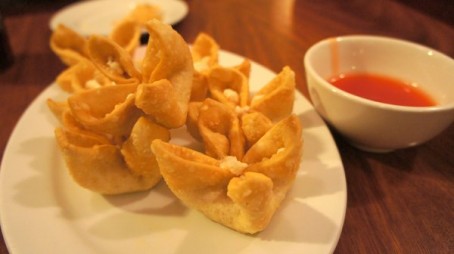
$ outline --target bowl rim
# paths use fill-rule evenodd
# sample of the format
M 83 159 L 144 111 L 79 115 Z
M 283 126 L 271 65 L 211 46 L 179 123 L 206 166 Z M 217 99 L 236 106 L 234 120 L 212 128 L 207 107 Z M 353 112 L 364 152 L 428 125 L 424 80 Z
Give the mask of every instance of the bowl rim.
M 361 41 L 389 42 L 401 44 L 403 46 L 409 46 L 417 50 L 431 51 L 432 53 L 437 55 L 454 64 L 454 59 L 441 52 L 426 46 L 413 42 L 408 41 L 401 39 L 390 37 L 374 35 L 344 35 L 340 36 L 329 37 L 321 40 L 312 45 L 306 52 L 304 56 L 303 62 L 306 72 L 306 81 L 309 74 L 320 84 L 325 88 L 349 100 L 372 107 L 395 111 L 403 111 L 417 113 L 449 111 L 454 109 L 454 101 L 443 104 L 438 104 L 434 106 L 407 106 L 384 103 L 364 98 L 345 91 L 333 85 L 320 75 L 315 70 L 310 62 L 310 58 L 314 51 L 325 44 L 332 42 L 333 40 L 340 41 L 352 40 Z M 310 87 L 309 82 L 307 82 L 308 88 Z

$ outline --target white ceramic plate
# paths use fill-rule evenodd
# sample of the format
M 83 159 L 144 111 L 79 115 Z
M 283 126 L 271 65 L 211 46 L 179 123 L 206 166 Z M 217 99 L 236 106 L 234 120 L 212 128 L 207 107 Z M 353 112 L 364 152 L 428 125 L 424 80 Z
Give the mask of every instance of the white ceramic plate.
M 47 253 L 98 253 L 193 253 L 197 254 L 212 253 L 281 253 L 330 253 L 334 250 L 342 229 L 346 207 L 346 182 L 342 163 L 337 148 L 327 127 L 307 100 L 297 91 L 294 111 L 303 123 L 304 155 L 294 186 L 266 229 L 255 236 L 241 234 L 211 221 L 198 212 L 185 207 L 176 199 L 163 182 L 150 191 L 117 196 L 103 196 L 84 189 L 73 181 L 66 168 L 54 140 L 53 130 L 58 123 L 47 108 L 45 102 L 47 98 L 62 99 L 66 96 L 54 83 L 39 95 L 21 117 L 6 147 L 0 171 L 0 220 L 5 241 L 12 254 Z M 275 73 L 257 64 L 252 62 L 251 91 L 256 91 L 274 77 Z M 240 63 L 244 59 L 237 55 L 223 51 L 220 56 L 221 64 L 228 66 Z M 172 142 L 190 146 L 190 139 L 183 129 L 175 130 Z
M 50 22 L 50 26 L 53 31 L 60 23 L 71 28 L 77 32 L 84 35 L 101 34 L 107 35 L 116 23 L 124 17 L 139 3 L 146 3 L 155 5 L 160 7 L 163 13 L 163 22 L 172 25 L 176 24 L 184 18 L 188 12 L 188 6 L 184 1 L 178 0 L 91 0 L 89 1 L 84 1 L 71 4 L 57 12 L 52 18 Z

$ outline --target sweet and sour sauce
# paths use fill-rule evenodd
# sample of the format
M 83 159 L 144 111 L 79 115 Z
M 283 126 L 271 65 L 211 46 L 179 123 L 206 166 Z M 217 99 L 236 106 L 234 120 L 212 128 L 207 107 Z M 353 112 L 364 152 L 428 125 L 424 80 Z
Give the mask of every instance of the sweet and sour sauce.
M 435 106 L 437 103 L 431 96 L 415 85 L 413 85 L 391 77 L 367 73 L 349 73 L 347 74 L 343 74 L 330 78 L 328 81 L 338 88 L 354 95 L 371 100 L 384 103 L 403 106 L 424 107 Z

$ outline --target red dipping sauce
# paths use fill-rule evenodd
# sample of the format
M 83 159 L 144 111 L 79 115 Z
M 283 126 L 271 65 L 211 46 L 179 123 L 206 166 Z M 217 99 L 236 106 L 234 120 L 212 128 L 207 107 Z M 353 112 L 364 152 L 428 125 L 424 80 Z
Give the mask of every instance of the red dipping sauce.
M 396 79 L 390 77 L 366 73 L 353 73 L 349 74 L 342 74 L 327 80 L 332 84 L 340 89 L 352 94 L 358 96 L 371 100 L 384 103 L 405 106 L 422 107 L 435 106 L 437 103 L 432 97 L 417 87 Z

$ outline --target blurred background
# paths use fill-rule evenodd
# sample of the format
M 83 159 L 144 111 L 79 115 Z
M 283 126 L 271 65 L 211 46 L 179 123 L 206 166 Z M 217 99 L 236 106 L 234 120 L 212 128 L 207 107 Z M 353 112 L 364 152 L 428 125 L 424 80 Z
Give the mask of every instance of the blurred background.
M 393 0 L 399 2 L 435 18 L 450 25 L 454 26 L 454 0 Z M 0 12 L 4 15 L 12 15 L 27 11 L 33 11 L 48 8 L 50 4 L 54 7 L 58 7 L 66 5 L 73 2 L 78 2 L 75 0 L 0 0 Z M 322 4 L 328 1 L 339 1 L 337 0 L 324 0 L 319 2 Z M 369 1 L 367 0 L 349 0 L 350 2 L 355 1 L 353 2 Z M 304 0 L 296 0 L 299 1 L 306 1 Z

